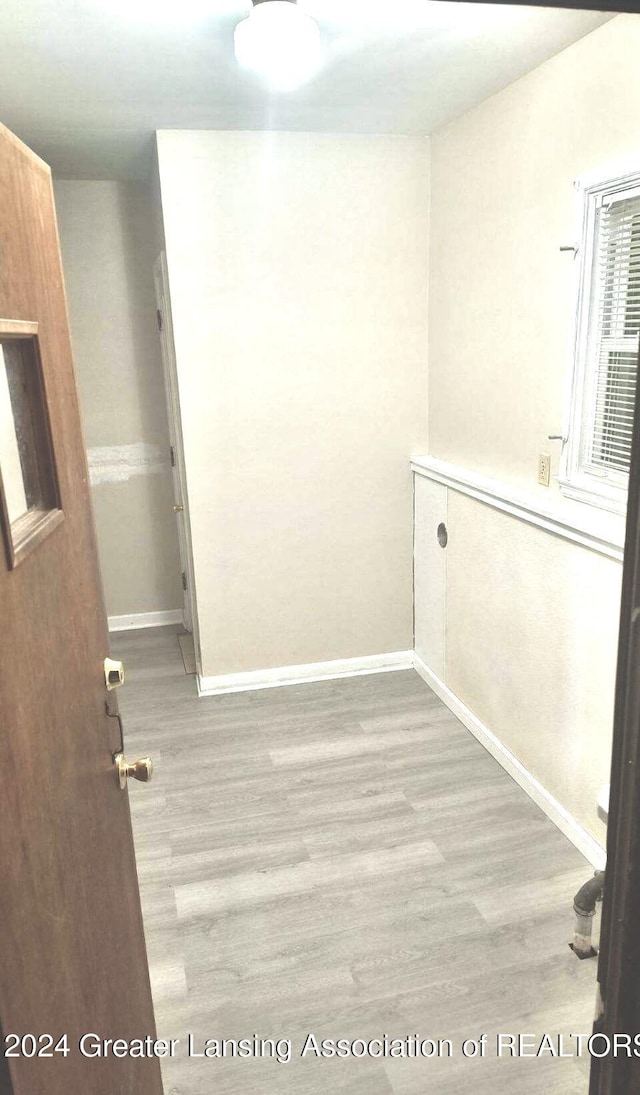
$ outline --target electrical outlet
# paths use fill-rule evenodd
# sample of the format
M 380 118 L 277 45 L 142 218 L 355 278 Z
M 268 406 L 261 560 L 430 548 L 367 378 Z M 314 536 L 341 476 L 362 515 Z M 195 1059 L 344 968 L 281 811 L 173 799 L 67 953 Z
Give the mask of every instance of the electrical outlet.
M 548 454 L 540 453 L 538 459 L 538 484 L 549 487 L 550 483 L 550 455 Z

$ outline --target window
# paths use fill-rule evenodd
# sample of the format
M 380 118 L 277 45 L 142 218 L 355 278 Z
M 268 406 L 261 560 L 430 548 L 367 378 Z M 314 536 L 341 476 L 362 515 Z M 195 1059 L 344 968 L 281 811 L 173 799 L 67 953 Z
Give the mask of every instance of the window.
M 586 189 L 579 309 L 569 437 L 561 485 L 567 495 L 617 511 L 625 509 L 632 434 L 640 324 L 640 179 L 639 175 Z
M 0 320 L 0 519 L 9 569 L 16 567 L 63 519 L 56 473 L 37 337 L 37 323 Z

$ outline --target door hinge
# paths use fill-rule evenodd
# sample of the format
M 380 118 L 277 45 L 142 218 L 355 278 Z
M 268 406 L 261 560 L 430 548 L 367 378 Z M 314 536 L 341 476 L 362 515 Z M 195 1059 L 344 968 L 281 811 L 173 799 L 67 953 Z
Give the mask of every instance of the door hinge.
M 170 459 L 171 467 L 175 467 L 176 465 L 174 446 L 170 446 Z
M 157 319 L 157 324 L 159 331 L 163 331 L 163 318 L 160 309 L 157 309 L 156 315 Z
M 182 575 L 182 586 L 184 591 L 188 590 L 187 589 L 187 579 L 186 574 L 183 570 Z

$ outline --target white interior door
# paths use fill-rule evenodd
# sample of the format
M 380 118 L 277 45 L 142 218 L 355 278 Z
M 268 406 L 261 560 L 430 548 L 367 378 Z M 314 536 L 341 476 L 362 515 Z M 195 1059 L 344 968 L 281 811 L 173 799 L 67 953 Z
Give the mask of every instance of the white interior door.
M 165 389 L 170 442 L 173 489 L 173 507 L 176 518 L 182 571 L 183 597 L 183 619 L 185 630 L 194 633 L 196 653 L 198 658 L 197 625 L 197 615 L 195 609 L 195 590 L 190 531 L 188 499 L 184 462 L 182 430 L 175 354 L 166 261 L 166 254 L 162 252 L 154 265 L 154 278 Z

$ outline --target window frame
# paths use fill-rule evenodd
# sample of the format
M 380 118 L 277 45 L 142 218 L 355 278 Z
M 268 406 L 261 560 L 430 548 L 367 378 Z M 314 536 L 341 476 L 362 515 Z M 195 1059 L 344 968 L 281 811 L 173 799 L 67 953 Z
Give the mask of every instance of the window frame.
M 10 515 L 0 466 L 0 526 L 4 542 L 6 559 L 9 570 L 13 570 L 64 520 L 57 464 L 53 444 L 48 397 L 43 368 L 39 337 L 39 326 L 37 322 L 0 319 L 0 343 L 6 340 L 31 344 L 32 368 L 28 376 L 30 405 L 36 426 L 34 456 L 37 465 L 42 496 L 38 504 L 13 521 Z
M 596 242 L 596 217 L 598 209 L 609 195 L 619 201 L 640 194 L 640 169 L 632 170 L 628 168 L 623 172 L 609 172 L 575 184 L 579 194 L 580 226 L 579 261 L 576 273 L 576 312 L 573 345 L 573 358 L 567 417 L 568 427 L 560 465 L 559 486 L 564 496 L 619 514 L 626 513 L 628 473 L 612 468 L 600 469 L 586 463 L 584 458 L 586 433 L 593 421 L 592 412 L 596 375 L 589 370 L 587 354 L 592 316 L 591 303 Z

